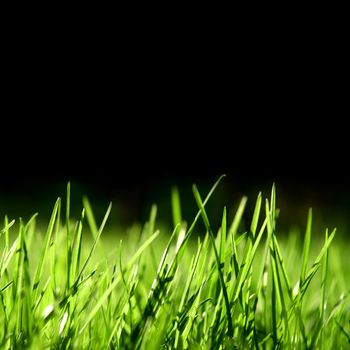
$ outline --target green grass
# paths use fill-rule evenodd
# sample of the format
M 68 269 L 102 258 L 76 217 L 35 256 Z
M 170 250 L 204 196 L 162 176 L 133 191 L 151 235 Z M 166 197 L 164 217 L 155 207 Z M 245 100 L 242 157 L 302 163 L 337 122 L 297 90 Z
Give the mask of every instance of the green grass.
M 346 262 L 347 255 L 346 240 L 335 236 L 336 230 L 312 233 L 312 211 L 307 215 L 305 235 L 293 231 L 288 235 L 280 235 L 278 229 L 278 208 L 274 185 L 268 199 L 258 194 L 248 229 L 243 225 L 242 218 L 246 210 L 247 198 L 242 199 L 233 217 L 228 216 L 228 211 L 223 207 L 220 227 L 213 227 L 206 206 L 220 183 L 221 177 L 205 197 L 193 185 L 194 203 L 199 211 L 192 221 L 186 222 L 182 216 L 180 194 L 176 188 L 172 189 L 173 228 L 171 233 L 157 225 L 157 206 L 152 207 L 148 221 L 142 228 L 136 225 L 130 228 L 127 234 L 118 235 L 110 228 L 105 230 L 111 211 L 110 204 L 100 224 L 94 217 L 92 204 L 84 197 L 81 215 L 76 222 L 70 216 L 70 185 L 68 185 L 64 206 L 60 198 L 55 202 L 47 228 L 43 233 L 36 214 L 27 222 L 5 218 L 0 230 L 0 349 L 237 349 L 350 349 L 350 270 Z

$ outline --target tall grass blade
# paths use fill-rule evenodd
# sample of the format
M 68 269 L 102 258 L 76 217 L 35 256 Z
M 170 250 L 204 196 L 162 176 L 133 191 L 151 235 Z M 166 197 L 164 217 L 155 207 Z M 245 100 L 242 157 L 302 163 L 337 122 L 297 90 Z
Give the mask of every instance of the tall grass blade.
M 42 276 L 44 264 L 45 262 L 51 240 L 52 234 L 57 217 L 58 208 L 61 200 L 62 199 L 58 198 L 54 206 L 49 223 L 45 236 L 42 251 L 39 260 L 34 279 L 33 287 L 34 297 L 34 302 L 35 302 L 37 295 L 38 291 L 38 287 Z
M 221 267 L 220 260 L 215 243 L 214 235 L 210 226 L 209 220 L 207 215 L 200 195 L 198 191 L 196 186 L 194 184 L 193 188 L 193 192 L 198 206 L 201 211 L 202 217 L 207 230 L 211 239 L 214 252 L 218 270 L 218 274 L 223 294 L 224 298 L 227 318 L 228 326 L 228 336 L 233 338 L 233 325 L 232 321 L 231 310 L 227 290 L 224 279 Z
M 305 277 L 307 269 L 307 265 L 309 256 L 310 244 L 311 239 L 312 219 L 312 210 L 310 207 L 308 214 L 306 231 L 304 241 L 303 255 L 302 262 L 301 276 L 300 279 L 302 285 L 305 280 Z
M 182 222 L 181 207 L 179 191 L 177 187 L 173 187 L 171 193 L 172 214 L 173 218 L 173 223 L 174 227 Z

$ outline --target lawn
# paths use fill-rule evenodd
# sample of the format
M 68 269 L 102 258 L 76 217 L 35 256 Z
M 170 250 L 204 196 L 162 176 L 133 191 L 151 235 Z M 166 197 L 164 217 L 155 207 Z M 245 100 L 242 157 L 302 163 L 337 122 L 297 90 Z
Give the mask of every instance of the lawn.
M 229 217 L 223 207 L 220 227 L 214 227 L 206 205 L 220 188 L 221 177 L 213 186 L 209 193 L 203 194 L 193 185 L 193 196 L 198 212 L 194 218 L 182 218 L 180 194 L 175 187 L 171 193 L 173 225 L 170 230 L 157 224 L 157 206 L 152 206 L 148 220 L 143 226 L 135 225 L 123 233 L 116 232 L 110 227 L 106 228 L 112 207 L 107 205 L 104 219 L 98 223 L 93 213 L 93 204 L 83 198 L 81 218 L 72 218 L 70 214 L 70 184 L 65 196 L 54 203 L 51 218 L 45 225 L 35 214 L 27 221 L 5 217 L 0 229 L 0 349 L 220 349 L 350 349 L 350 268 L 347 263 L 348 242 L 337 234 L 335 228 L 313 233 L 312 222 L 312 210 L 305 214 L 306 221 L 302 234 L 293 230 L 283 235 L 278 228 L 278 204 L 274 185 L 267 199 L 260 194 L 254 200 L 255 206 L 248 228 L 241 223 L 248 198 L 242 198 L 233 217 Z

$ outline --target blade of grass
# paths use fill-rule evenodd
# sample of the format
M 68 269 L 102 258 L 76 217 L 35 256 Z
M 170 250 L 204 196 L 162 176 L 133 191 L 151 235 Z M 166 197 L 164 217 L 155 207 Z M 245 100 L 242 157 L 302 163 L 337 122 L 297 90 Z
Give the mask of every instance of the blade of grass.
M 247 201 L 247 197 L 243 197 L 240 202 L 232 223 L 229 230 L 229 233 L 231 245 L 231 254 L 232 258 L 231 259 L 232 269 L 235 273 L 236 278 L 237 277 L 239 273 L 239 269 L 238 254 L 237 250 L 238 240 L 236 241 L 235 237 L 244 212 Z M 243 234 L 239 237 L 243 238 Z M 232 273 L 232 277 L 233 279 L 233 275 Z
M 273 243 L 274 249 L 276 252 L 276 260 L 278 257 L 278 261 L 281 268 L 283 279 L 284 277 L 285 284 L 287 288 L 289 298 L 290 298 L 291 301 L 293 298 L 292 292 L 293 294 L 292 287 L 284 262 L 279 246 L 278 241 L 275 235 L 273 235 L 272 240 L 273 238 Z
M 327 240 L 324 244 L 319 254 L 315 260 L 312 266 L 309 270 L 307 274 L 304 282 L 300 289 L 301 297 L 303 297 L 312 279 L 319 268 L 320 266 L 321 261 L 323 257 L 327 252 L 330 245 L 336 233 L 336 229 L 334 229 L 331 233 Z
M 87 220 L 90 228 L 93 239 L 96 240 L 96 238 L 98 234 L 98 229 L 91 205 L 87 197 L 84 196 L 83 199 L 83 205 L 85 209 L 86 215 Z
M 11 247 L 7 253 L 2 260 L 1 271 L 0 276 L 0 280 L 8 267 L 10 262 L 16 251 L 19 243 L 19 237 L 17 237 L 14 242 L 13 242 Z
M 224 269 L 224 266 L 226 258 L 226 229 L 227 224 L 226 211 L 226 207 L 224 207 L 222 219 L 221 228 L 220 250 L 220 264 L 222 269 Z
M 23 288 L 24 278 L 23 264 L 24 259 L 23 242 L 23 236 L 24 226 L 22 221 L 20 218 L 19 227 L 19 249 L 17 253 L 16 274 L 16 289 L 15 302 L 17 314 L 16 315 L 16 326 L 15 330 L 17 334 L 21 334 L 23 327 L 23 312 L 24 292 Z
M 76 239 L 74 252 L 72 262 L 73 269 L 72 272 L 73 278 L 76 279 L 77 277 L 77 271 L 79 271 L 81 254 L 82 248 L 82 235 L 83 221 L 85 217 L 85 207 L 82 211 L 81 215 L 81 219 L 79 220 L 78 227 L 76 235 Z
M 219 177 L 219 178 L 214 184 L 207 195 L 203 203 L 204 208 L 205 206 L 211 197 L 222 180 L 226 175 L 223 175 Z M 185 244 L 187 240 L 190 236 L 198 220 L 201 216 L 201 210 L 199 210 L 196 215 L 195 218 L 192 223 L 187 232 L 186 236 L 184 240 L 183 245 Z
M 194 184 L 193 186 L 193 192 L 198 206 L 201 212 L 203 221 L 205 225 L 211 239 L 217 265 L 219 278 L 223 294 L 225 303 L 226 311 L 228 326 L 228 336 L 233 338 L 233 326 L 232 321 L 231 310 L 226 286 L 224 280 L 221 267 L 220 260 L 216 247 L 215 243 L 215 239 L 214 235 L 210 226 L 209 220 L 204 207 L 201 197 L 197 188 Z
M 234 282 L 234 287 L 232 290 L 231 299 L 235 302 L 236 302 L 238 298 L 242 288 L 243 283 L 246 281 L 246 278 L 250 269 L 258 247 L 263 234 L 266 228 L 267 223 L 267 219 L 265 219 L 261 227 L 258 235 L 251 250 L 249 255 L 246 260 L 247 261 L 243 261 L 237 277 L 235 281 Z
M 57 281 L 56 274 L 57 276 L 56 269 L 55 271 L 57 265 L 56 262 L 56 247 L 58 244 L 58 239 L 61 226 L 61 207 L 62 203 L 63 202 L 59 201 L 57 210 L 57 214 L 56 226 L 54 234 L 53 243 L 51 246 L 51 255 L 50 260 L 51 268 L 50 266 L 51 275 L 51 279 L 50 277 L 52 290 L 55 295 L 57 288 Z
M 232 223 L 229 229 L 229 234 L 234 240 L 238 229 L 239 225 L 241 222 L 242 218 L 246 205 L 248 199 L 247 197 L 243 197 L 241 200 L 235 215 Z
M 181 207 L 180 197 L 178 188 L 177 187 L 173 187 L 171 193 L 171 201 L 172 207 L 173 223 L 174 227 L 182 222 Z
M 325 314 L 327 305 L 326 300 L 327 283 L 328 269 L 328 251 L 327 249 L 323 258 L 323 265 L 321 283 L 322 294 L 320 306 L 320 321 L 321 325 L 320 330 L 321 350 L 326 348 L 325 347 Z M 325 242 L 327 242 L 328 238 L 328 229 L 326 229 L 325 236 Z
M 192 233 L 197 223 L 197 222 L 201 215 L 201 210 L 199 209 L 195 217 L 179 247 L 177 249 L 176 254 L 170 265 L 168 275 L 174 275 L 174 274 L 181 259 L 184 253 L 185 248 Z M 207 195 L 203 203 L 204 208 L 205 206 L 224 177 L 226 176 L 222 174 L 219 178 L 214 184 Z
M 272 239 L 274 230 L 273 227 L 273 219 L 274 215 L 273 212 L 273 208 L 270 209 L 268 200 L 266 199 L 265 207 L 266 213 L 267 225 L 267 229 L 270 245 L 271 267 L 272 281 L 271 279 L 272 287 L 271 301 L 272 305 L 272 338 L 275 345 L 278 341 L 278 328 L 277 324 L 279 303 L 280 303 L 277 286 L 276 275 L 276 271 L 275 260 L 273 254 L 273 248 Z
M 71 276 L 72 256 L 71 236 L 70 231 L 70 212 L 71 192 L 71 186 L 69 181 L 67 185 L 66 200 L 66 240 L 67 268 L 67 279 L 66 290 L 68 291 L 71 285 Z
M 259 218 L 260 214 L 262 198 L 261 192 L 259 192 L 256 203 L 255 207 L 251 224 L 250 231 L 252 235 L 253 238 L 255 238 Z
M 346 338 L 349 345 L 350 343 L 350 333 L 348 334 L 344 328 L 337 320 L 336 318 L 335 321 L 335 322 L 340 329 L 341 330 L 341 334 L 343 334 Z
M 180 324 L 180 315 L 184 315 L 188 314 L 193 305 L 194 299 L 190 301 L 192 302 L 187 304 L 185 304 L 188 300 L 188 296 L 190 291 L 190 287 L 192 282 L 194 278 L 194 275 L 197 269 L 197 266 L 201 252 L 202 247 L 202 243 L 198 247 L 197 252 L 193 260 L 191 265 L 190 272 L 187 279 L 184 291 L 183 292 L 178 311 L 178 316 L 175 322 L 174 328 L 176 328 L 175 342 L 174 345 L 176 349 L 177 347 L 180 335 L 179 322 Z M 186 323 L 182 323 L 181 326 L 181 330 L 185 327 Z
M 8 251 L 9 245 L 9 229 L 14 225 L 15 221 L 16 220 L 12 220 L 10 223 L 8 220 L 7 214 L 6 216 L 5 214 L 4 224 L 4 228 L 0 230 L 0 237 L 4 232 L 5 234 L 5 251 Z
M 110 203 L 108 207 L 102 222 L 95 240 L 87 257 L 74 283 L 75 284 L 77 284 L 82 276 L 96 248 L 97 244 L 104 229 L 106 223 L 110 214 L 112 206 L 112 203 Z
M 245 264 L 251 252 L 253 244 L 253 240 L 255 239 L 258 222 L 259 217 L 260 213 L 262 197 L 261 199 L 261 193 L 259 193 L 257 198 L 250 230 L 247 240 L 242 261 L 242 264 Z M 247 289 L 249 290 L 251 285 L 251 280 L 252 268 L 251 265 L 248 271 Z M 243 303 L 248 304 L 249 300 L 249 292 L 245 293 L 246 299 Z M 240 296 L 243 297 L 243 295 Z
M 54 206 L 49 223 L 45 236 L 42 251 L 39 260 L 34 279 L 33 287 L 32 288 L 34 293 L 33 306 L 35 303 L 38 291 L 38 287 L 41 279 L 44 264 L 51 240 L 51 238 L 54 226 L 57 219 L 57 215 L 59 204 L 61 200 L 62 199 L 58 198 Z
M 309 256 L 310 244 L 311 239 L 312 219 L 312 210 L 310 207 L 308 214 L 306 231 L 304 239 L 303 255 L 302 262 L 302 266 L 300 278 L 300 284 L 301 286 L 304 282 L 307 269 L 307 265 Z
M 80 336 L 81 335 L 97 313 L 107 299 L 110 294 L 120 282 L 121 280 L 121 275 L 119 274 L 114 280 L 112 284 L 108 287 L 99 299 L 95 304 L 93 308 L 87 316 L 85 322 L 79 331 Z M 130 268 L 137 260 L 146 248 L 158 237 L 159 233 L 159 231 L 157 231 L 143 243 L 127 264 L 127 268 Z

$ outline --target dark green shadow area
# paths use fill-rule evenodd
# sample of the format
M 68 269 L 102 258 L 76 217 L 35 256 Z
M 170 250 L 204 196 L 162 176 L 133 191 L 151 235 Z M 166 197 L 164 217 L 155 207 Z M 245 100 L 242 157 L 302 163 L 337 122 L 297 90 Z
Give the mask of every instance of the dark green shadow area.
M 71 213 L 73 218 L 79 218 L 82 208 L 82 199 L 84 195 L 88 197 L 95 213 L 97 221 L 101 221 L 110 200 L 113 204 L 112 214 L 109 220 L 109 226 L 128 227 L 136 222 L 143 223 L 147 221 L 152 203 L 157 205 L 157 221 L 163 224 L 171 225 L 172 221 L 170 193 L 172 186 L 176 185 L 179 189 L 183 216 L 185 220 L 190 220 L 195 215 L 197 208 L 192 191 L 192 184 L 196 183 L 201 193 L 206 193 L 213 184 L 215 177 L 177 176 L 169 176 L 150 178 L 145 182 L 130 181 L 124 183 L 107 179 L 106 182 L 78 181 L 72 180 L 71 185 Z M 308 208 L 313 207 L 315 233 L 322 235 L 325 227 L 337 227 L 339 234 L 348 236 L 350 225 L 349 209 L 350 205 L 350 189 L 343 184 L 312 184 L 305 182 L 295 182 L 282 180 L 276 180 L 277 194 L 277 206 L 280 210 L 278 225 L 281 232 L 286 232 L 292 227 L 299 227 L 303 233 L 305 227 Z M 34 213 L 39 212 L 39 220 L 47 221 L 52 211 L 53 206 L 58 196 L 62 197 L 64 204 L 66 189 L 66 181 L 45 181 L 41 183 L 35 182 L 23 184 L 2 190 L 0 194 L 0 217 L 7 215 L 11 218 L 21 217 L 26 221 Z M 214 228 L 219 227 L 222 214 L 222 208 L 226 205 L 229 220 L 236 210 L 240 200 L 244 196 L 248 197 L 246 214 L 242 221 L 245 228 L 250 226 L 250 220 L 254 207 L 257 195 L 261 190 L 264 198 L 269 197 L 272 181 L 264 179 L 260 180 L 238 180 L 228 175 L 222 182 L 207 207 Z

